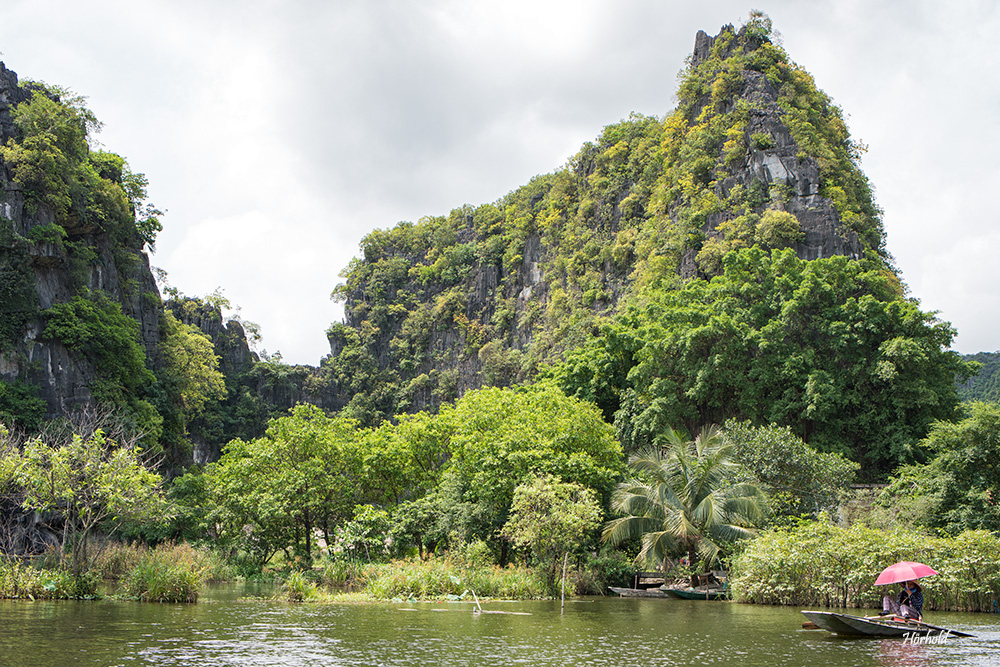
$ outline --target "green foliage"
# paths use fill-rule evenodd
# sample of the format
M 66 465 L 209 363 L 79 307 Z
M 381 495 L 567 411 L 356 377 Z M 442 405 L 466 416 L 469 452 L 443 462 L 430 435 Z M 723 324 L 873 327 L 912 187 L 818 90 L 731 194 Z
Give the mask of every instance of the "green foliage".
M 20 380 L 8 381 L 0 380 L 0 423 L 29 433 L 37 431 L 41 426 L 47 407 L 44 401 L 37 394 L 37 388 Z
M 299 571 L 293 571 L 286 578 L 282 585 L 280 596 L 284 599 L 290 602 L 306 602 L 314 600 L 319 597 L 319 587 L 317 583 L 308 579 L 305 574 Z
M 196 564 L 176 560 L 176 549 L 171 544 L 165 547 L 144 551 L 135 566 L 121 578 L 119 595 L 126 598 L 146 602 L 193 603 L 197 601 L 200 589 L 204 582 L 204 573 Z
M 24 492 L 23 509 L 51 514 L 64 523 L 65 546 L 71 547 L 71 565 L 73 574 L 82 574 L 89 566 L 88 547 L 91 534 L 99 525 L 108 532 L 124 521 L 155 521 L 164 519 L 167 511 L 162 493 L 160 476 L 149 469 L 136 448 L 128 443 L 113 443 L 98 432 L 86 437 L 74 433 L 68 442 L 48 442 L 38 439 L 29 440 L 22 449 L 7 452 L 2 468 L 12 471 L 12 479 Z
M 641 537 L 642 547 L 636 558 L 637 562 L 658 565 L 673 554 L 685 554 L 693 568 L 699 556 L 708 568 L 735 542 L 753 535 L 752 528 L 762 522 L 766 502 L 760 490 L 752 484 L 736 483 L 741 469 L 732 459 L 734 448 L 722 440 L 717 428 L 706 428 L 692 441 L 686 440 L 671 428 L 665 432 L 662 444 L 630 458 L 629 466 L 632 476 L 619 484 L 612 499 L 611 509 L 620 517 L 607 523 L 602 538 L 613 545 Z
M 603 498 L 607 497 L 621 468 L 621 450 L 610 429 L 594 407 L 581 401 L 569 398 L 552 386 L 537 385 L 520 389 L 484 389 L 468 393 L 453 406 L 445 406 L 438 417 L 447 429 L 449 449 L 452 457 L 447 467 L 462 492 L 462 499 L 477 505 L 487 523 L 475 534 L 489 543 L 495 540 L 494 532 L 506 523 L 516 487 L 538 474 L 553 475 L 568 483 L 576 483 L 594 490 Z
M 164 315 L 164 325 L 161 329 L 161 348 L 164 358 L 166 374 L 175 389 L 185 416 L 189 419 L 196 418 L 203 410 L 208 400 L 225 398 L 224 376 L 218 369 L 219 361 L 210 339 L 196 327 L 180 322 L 168 310 Z
M 634 583 L 634 576 L 636 569 L 634 560 L 619 550 L 603 549 L 597 553 L 588 555 L 578 576 L 576 590 L 577 594 L 605 595 L 609 587 L 631 587 Z
M 894 594 L 893 587 L 873 586 L 881 570 L 899 561 L 916 561 L 930 564 L 940 575 L 921 579 L 926 610 L 991 611 L 1000 593 L 1000 541 L 995 534 L 985 531 L 966 531 L 952 538 L 934 538 L 901 529 L 880 531 L 861 525 L 844 528 L 820 522 L 806 521 L 792 527 L 768 531 L 751 542 L 730 564 L 730 588 L 736 601 L 763 604 L 880 608 L 883 594 Z
M 599 526 L 602 516 L 601 509 L 593 491 L 578 484 L 564 483 L 550 475 L 533 477 L 515 489 L 508 520 L 500 534 L 516 545 L 529 550 L 535 561 L 544 569 L 547 582 L 552 589 L 558 573 L 559 562 L 563 555 L 577 550 L 586 543 L 586 536 Z
M 934 457 L 925 465 L 916 464 L 900 467 L 877 502 L 901 519 L 921 526 L 937 528 L 953 535 L 965 530 L 1000 530 L 1000 472 L 996 464 L 1000 457 L 1000 403 L 974 402 L 966 406 L 967 417 L 955 422 L 940 421 L 933 424 L 922 444 Z
M 842 494 L 852 482 L 859 466 L 839 454 L 818 452 L 792 433 L 791 428 L 773 426 L 753 427 L 749 421 L 739 422 L 731 420 L 724 425 L 723 439 L 733 446 L 733 460 L 747 470 L 751 480 L 765 492 L 773 514 L 785 516 L 817 515 L 821 512 L 835 510 Z
M 60 245 L 67 236 L 65 229 L 59 225 L 51 224 L 39 225 L 31 228 L 28 233 L 28 239 L 35 243 L 46 243 Z
M 98 596 L 96 592 L 99 581 L 92 573 L 74 574 L 64 570 L 48 570 L 38 568 L 19 559 L 0 556 L 0 598 L 13 599 L 47 600 L 60 599 L 94 599 Z
M 549 596 L 549 590 L 542 578 L 529 569 L 510 566 L 505 568 L 495 566 L 469 568 L 445 559 L 434 559 L 424 561 L 398 561 L 388 564 L 370 565 L 364 568 L 362 576 L 366 583 L 366 591 L 374 598 L 384 600 L 417 598 L 422 599 L 440 599 L 450 596 L 462 596 L 456 599 L 471 598 L 472 590 L 481 599 L 489 598 L 502 599 L 539 599 Z
M 60 341 L 72 352 L 94 362 L 99 377 L 92 388 L 97 399 L 119 405 L 127 404 L 128 397 L 134 396 L 155 380 L 154 376 L 146 367 L 146 358 L 141 342 L 138 322 L 123 313 L 119 304 L 110 300 L 103 292 L 94 292 L 89 297 L 75 296 L 67 303 L 55 304 L 45 312 L 47 323 L 44 336 Z
M 763 213 L 757 227 L 757 237 L 763 246 L 769 248 L 778 248 L 787 247 L 803 240 L 805 236 L 796 217 L 788 212 L 769 209 Z
M 126 242 L 134 235 L 142 246 L 154 247 L 156 233 L 162 229 L 158 218 L 163 213 L 145 201 L 147 181 L 144 175 L 132 172 L 120 156 L 100 151 L 91 152 L 88 143 L 89 134 L 99 131 L 100 125 L 93 113 L 85 106 L 85 99 L 66 90 L 31 82 L 32 94 L 29 100 L 18 104 L 12 111 L 12 118 L 19 135 L 0 148 L 0 156 L 8 166 L 15 180 L 23 187 L 29 212 L 41 205 L 52 210 L 58 223 L 66 228 L 86 232 L 98 228 L 110 234 L 116 242 Z
M 976 354 L 963 356 L 963 360 L 967 362 L 973 362 L 981 365 L 977 374 L 969 378 L 958 386 L 958 392 L 962 401 L 985 401 L 1000 402 L 1000 360 L 1000 352 L 981 352 Z
M 335 541 L 332 550 L 335 555 L 343 555 L 353 561 L 373 562 L 386 559 L 389 555 L 389 538 L 390 520 L 388 512 L 368 504 L 355 506 L 353 518 L 337 529 Z
M 251 441 L 234 440 L 225 447 L 222 458 L 207 469 L 211 491 L 220 511 L 221 530 L 226 541 L 251 553 L 259 566 L 263 566 L 277 550 L 291 548 L 308 559 L 312 559 L 313 531 L 318 528 L 323 530 L 328 544 L 332 542 L 332 529 L 352 516 L 354 507 L 362 498 L 364 480 L 360 477 L 363 463 L 356 423 L 342 417 L 330 418 L 314 406 L 298 405 L 288 416 L 272 420 L 264 437 Z
M 843 453 L 861 464 L 864 477 L 877 478 L 915 456 L 914 448 L 935 420 L 953 417 L 958 402 L 954 382 L 972 371 L 949 347 L 955 330 L 900 295 L 897 281 L 876 263 L 838 257 L 808 261 L 798 260 L 790 250 L 767 252 L 755 247 L 727 255 L 724 274 L 708 282 L 694 279 L 679 290 L 652 292 L 647 304 L 629 308 L 590 343 L 568 355 L 568 360 L 550 372 L 567 393 L 596 401 L 614 420 L 627 451 L 643 448 L 669 424 L 719 423 L 732 418 L 786 426 L 820 451 Z
M 30 264 L 24 260 L 13 250 L 0 249 L 0 353 L 9 353 L 24 336 L 27 323 L 36 316 L 38 309 L 38 298 L 35 283 L 35 277 Z M 0 216 L 0 236 L 4 227 L 10 227 L 10 222 Z M 12 241 L 11 246 L 17 245 Z M 9 229 L 11 236 L 13 231 Z

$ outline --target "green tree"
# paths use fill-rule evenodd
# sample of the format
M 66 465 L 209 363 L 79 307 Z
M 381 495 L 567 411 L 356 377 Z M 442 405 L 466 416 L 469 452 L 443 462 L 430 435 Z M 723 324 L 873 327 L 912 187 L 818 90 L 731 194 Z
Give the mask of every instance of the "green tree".
M 1000 458 L 1000 403 L 974 402 L 967 405 L 967 417 L 955 422 L 940 421 L 933 424 L 923 445 L 934 456 L 926 465 L 916 464 L 900 467 L 878 501 L 901 520 L 944 530 L 953 536 L 964 530 L 1000 530 L 1000 468 L 996 465 Z
M 28 441 L 21 450 L 11 450 L 2 468 L 12 473 L 12 478 L 24 491 L 23 508 L 58 520 L 64 529 L 50 523 L 54 533 L 64 535 L 64 546 L 70 546 L 70 560 L 73 573 L 80 575 L 89 567 L 88 546 L 93 532 L 98 528 L 111 532 L 124 522 L 160 521 L 166 519 L 168 508 L 162 492 L 162 478 L 149 467 L 134 443 L 116 443 L 109 440 L 99 430 L 87 437 L 74 433 L 68 442 L 55 443 L 36 438 Z
M 860 465 L 836 453 L 820 453 L 792 433 L 791 428 L 771 425 L 755 427 L 748 421 L 740 422 L 732 420 L 724 424 L 722 439 L 733 446 L 733 460 L 747 470 L 750 481 L 760 487 L 767 495 L 772 514 L 786 516 L 817 515 L 821 512 L 835 510 L 842 494 L 854 479 Z
M 219 358 L 215 353 L 212 341 L 198 328 L 178 321 L 171 312 L 165 311 L 163 321 L 161 347 L 167 372 L 181 405 L 186 422 L 196 418 L 202 411 L 209 400 L 225 398 L 224 375 L 218 370 Z
M 208 468 L 213 494 L 221 510 L 220 516 L 227 539 L 248 549 L 259 566 L 263 566 L 276 551 L 284 549 L 312 559 L 315 531 L 321 531 L 328 545 L 332 543 L 333 529 L 353 515 L 354 508 L 363 496 L 363 458 L 360 448 L 361 437 L 355 422 L 341 417 L 329 418 L 317 406 L 297 405 L 287 416 L 272 420 L 264 437 L 250 441 L 235 440 L 227 444 L 219 461 Z
M 537 563 L 544 568 L 547 585 L 552 589 L 557 576 L 559 560 L 566 554 L 579 549 L 586 544 L 587 535 L 599 527 L 602 516 L 602 512 L 593 491 L 575 483 L 565 483 L 550 475 L 536 476 L 515 488 L 509 518 L 501 532 L 502 536 L 518 546 L 529 550 Z
M 446 428 L 448 446 L 451 453 L 448 470 L 460 487 L 462 500 L 478 505 L 480 516 L 489 517 L 476 536 L 500 548 L 502 561 L 505 553 L 505 542 L 497 543 L 496 534 L 507 521 L 515 488 L 535 475 L 553 475 L 568 483 L 577 483 L 596 492 L 604 499 L 609 495 L 622 466 L 621 450 L 611 429 L 594 406 L 580 400 L 568 398 L 556 386 L 535 385 L 516 389 L 484 389 L 468 393 L 453 405 L 442 408 L 439 418 Z
M 733 446 L 722 441 L 717 427 L 703 429 L 693 441 L 685 439 L 672 429 L 667 430 L 662 447 L 652 448 L 630 458 L 631 478 L 619 484 L 612 499 L 611 510 L 622 516 L 607 522 L 602 538 L 613 545 L 640 538 L 642 546 L 636 560 L 663 564 L 671 554 L 684 553 L 692 568 L 691 586 L 696 586 L 696 564 L 700 555 L 703 565 L 710 568 L 726 546 L 753 534 L 752 528 L 762 522 L 766 500 L 755 485 L 734 483 L 740 467 L 732 460 Z
M 618 433 L 628 452 L 642 449 L 671 424 L 719 423 L 731 418 L 791 427 L 793 432 L 820 451 L 843 453 L 861 464 L 864 477 L 880 478 L 900 463 L 915 459 L 914 449 L 933 421 L 953 417 L 958 403 L 955 382 L 974 370 L 949 348 L 955 329 L 901 296 L 898 281 L 879 264 L 840 257 L 802 261 L 790 250 L 767 251 L 754 247 L 725 255 L 725 273 L 709 281 L 692 280 L 679 290 L 653 291 L 644 305 L 630 307 L 588 344 L 574 352 L 550 374 L 567 393 L 600 402 L 605 413 L 614 414 Z

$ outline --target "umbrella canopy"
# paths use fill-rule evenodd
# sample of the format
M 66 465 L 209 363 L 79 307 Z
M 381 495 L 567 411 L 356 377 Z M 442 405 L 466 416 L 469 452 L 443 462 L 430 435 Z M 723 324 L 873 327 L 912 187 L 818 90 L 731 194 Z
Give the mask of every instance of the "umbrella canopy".
M 890 566 L 883 570 L 875 581 L 875 585 L 887 585 L 907 581 L 938 574 L 935 570 L 924 564 L 917 562 L 902 561 Z

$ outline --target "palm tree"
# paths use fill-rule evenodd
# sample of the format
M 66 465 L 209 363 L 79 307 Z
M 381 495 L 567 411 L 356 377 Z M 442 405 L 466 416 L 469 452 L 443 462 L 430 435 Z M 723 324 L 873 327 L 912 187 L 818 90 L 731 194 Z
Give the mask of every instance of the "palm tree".
M 694 566 L 700 554 L 707 568 L 717 560 L 723 543 L 753 535 L 752 529 L 764 515 L 765 498 L 755 485 L 732 482 L 739 467 L 732 459 L 733 447 L 723 442 L 719 428 L 712 426 L 703 429 L 693 441 L 684 438 L 671 428 L 667 430 L 662 445 L 642 452 L 629 459 L 633 477 L 618 485 L 612 497 L 611 508 L 621 517 L 606 523 L 602 539 L 614 545 L 640 536 L 643 544 L 636 561 L 665 563 L 671 553 L 686 552 L 692 569 L 691 586 L 697 585 Z

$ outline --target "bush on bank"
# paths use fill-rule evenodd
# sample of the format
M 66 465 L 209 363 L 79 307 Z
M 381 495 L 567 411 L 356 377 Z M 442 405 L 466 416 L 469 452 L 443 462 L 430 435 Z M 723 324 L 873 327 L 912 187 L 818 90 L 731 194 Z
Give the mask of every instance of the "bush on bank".
M 503 568 L 495 566 L 466 567 L 454 564 L 445 559 L 432 558 L 426 561 L 397 561 L 386 564 L 372 564 L 363 568 L 362 575 L 366 592 L 375 599 L 411 598 L 430 599 L 467 595 L 474 591 L 479 598 L 522 599 L 535 599 L 548 597 L 550 592 L 542 576 L 531 569 L 510 566 Z
M 899 586 L 875 586 L 874 581 L 883 569 L 899 561 L 920 561 L 933 567 L 940 575 L 921 579 L 926 610 L 992 611 L 1000 596 L 1000 538 L 987 531 L 966 531 L 954 537 L 932 537 L 898 529 L 883 531 L 858 524 L 847 528 L 809 520 L 788 528 L 768 531 L 749 543 L 745 550 L 733 559 L 730 569 L 730 583 L 734 600 L 747 603 L 810 606 L 880 608 L 883 594 L 897 595 Z
M 95 599 L 99 577 L 91 573 L 75 575 L 66 570 L 48 570 L 38 568 L 17 558 L 0 558 L 0 598 L 9 599 Z

